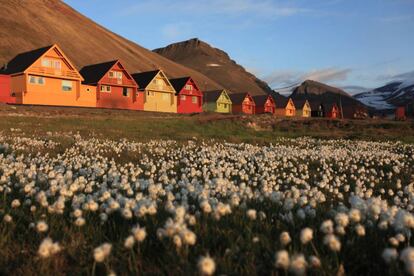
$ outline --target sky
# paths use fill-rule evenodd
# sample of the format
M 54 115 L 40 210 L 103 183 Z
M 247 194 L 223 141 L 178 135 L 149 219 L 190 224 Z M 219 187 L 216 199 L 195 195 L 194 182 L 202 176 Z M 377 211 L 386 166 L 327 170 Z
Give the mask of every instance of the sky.
M 308 78 L 344 88 L 349 92 L 354 93 L 381 86 L 391 81 L 408 77 L 414 79 L 414 0 L 174 0 L 65 0 L 66 3 L 101 25 L 150 50 L 195 37 L 227 52 L 232 59 L 260 78 L 268 82 L 272 88 L 277 89 L 298 83 Z

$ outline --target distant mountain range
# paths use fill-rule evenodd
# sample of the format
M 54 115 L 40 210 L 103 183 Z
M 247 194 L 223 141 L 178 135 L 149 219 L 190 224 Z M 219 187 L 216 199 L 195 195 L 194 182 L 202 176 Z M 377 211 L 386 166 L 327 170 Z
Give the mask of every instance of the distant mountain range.
M 399 106 L 406 106 L 414 104 L 414 79 L 408 79 L 410 80 L 395 81 L 387 84 L 383 86 L 370 91 L 361 93 L 354 95 L 355 98 L 371 108 L 378 110 L 393 110 Z
M 213 47 L 207 43 L 196 38 L 172 44 L 165 47 L 153 50 L 157 53 L 175 62 L 198 71 L 212 79 L 231 92 L 235 93 L 248 92 L 254 95 L 261 95 L 270 93 L 272 90 L 266 83 L 247 71 L 233 60 L 230 57 L 227 53 L 219 49 Z M 203 84 L 200 84 L 203 89 Z

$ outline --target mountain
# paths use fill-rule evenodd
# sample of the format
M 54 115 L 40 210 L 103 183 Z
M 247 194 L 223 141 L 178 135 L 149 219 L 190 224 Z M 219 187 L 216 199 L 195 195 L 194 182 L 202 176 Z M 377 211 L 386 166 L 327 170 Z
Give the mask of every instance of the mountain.
M 321 83 L 316 81 L 311 80 L 307 80 L 294 89 L 290 97 L 294 100 L 308 100 L 313 106 L 315 102 L 316 103 L 323 103 L 327 105 L 337 104 L 338 106 L 342 106 L 345 118 L 352 118 L 354 112 L 367 112 L 367 110 L 363 103 L 362 103 L 344 91 L 338 88 Z
M 233 61 L 226 52 L 211 46 L 205 42 L 204 42 L 196 38 L 189 40 L 172 44 L 166 47 L 153 50 L 157 53 L 176 62 L 191 68 L 200 72 L 219 83 L 222 86 L 231 92 L 248 92 L 254 95 L 259 95 L 271 93 L 272 89 L 266 83 L 247 71 L 240 65 Z M 201 88 L 204 89 L 203 83 L 200 83 Z
M 199 83 L 205 84 L 205 89 L 219 89 L 220 85 L 197 71 L 176 63 L 142 47 L 104 28 L 76 11 L 62 1 L 58 0 L 0 0 L 1 5 L 0 14 L 0 67 L 19 53 L 28 51 L 56 43 L 60 46 L 65 53 L 74 63 L 78 69 L 86 65 L 92 64 L 119 58 L 132 73 L 157 69 L 162 69 L 171 77 L 181 77 L 190 75 Z
M 405 106 L 414 104 L 414 79 L 408 80 L 394 81 L 373 90 L 355 95 L 354 97 L 362 102 L 368 106 L 377 110 L 392 110 L 399 106 Z

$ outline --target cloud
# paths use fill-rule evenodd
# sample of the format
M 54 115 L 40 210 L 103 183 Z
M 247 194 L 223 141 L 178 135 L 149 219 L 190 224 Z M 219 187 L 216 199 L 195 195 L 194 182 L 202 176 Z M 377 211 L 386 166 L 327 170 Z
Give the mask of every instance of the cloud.
M 172 23 L 164 26 L 161 30 L 162 35 L 166 38 L 170 40 L 176 40 L 182 38 L 188 37 L 191 33 L 191 28 L 188 24 L 184 23 Z
M 323 82 L 342 81 L 347 80 L 349 75 L 353 71 L 350 69 L 327 68 L 323 69 L 314 70 L 307 72 L 303 72 L 291 70 L 283 70 L 275 71 L 268 75 L 263 78 L 270 86 L 277 87 L 286 87 L 298 84 L 308 79 L 316 81 Z
M 127 7 L 127 8 L 121 11 L 122 15 L 133 15 L 145 12 L 154 12 L 158 13 L 162 12 L 166 13 L 172 11 L 182 14 L 199 14 L 226 15 L 241 16 L 246 14 L 259 16 L 282 17 L 290 16 L 302 13 L 308 12 L 311 10 L 296 6 L 291 3 L 271 0 L 200 0 L 196 1 L 188 0 L 178 0 L 174 1 L 164 0 L 140 0 L 140 2 Z

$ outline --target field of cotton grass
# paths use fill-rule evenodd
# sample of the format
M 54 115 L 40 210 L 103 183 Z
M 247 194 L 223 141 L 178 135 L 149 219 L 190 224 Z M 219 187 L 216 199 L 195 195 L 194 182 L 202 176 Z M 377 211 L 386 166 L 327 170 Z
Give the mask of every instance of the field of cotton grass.
M 365 275 L 369 274 L 396 275 L 414 275 L 414 252 L 412 232 L 414 228 L 414 146 L 397 142 L 376 142 L 341 140 L 320 140 L 311 138 L 281 139 L 271 144 L 265 145 L 194 139 L 189 141 L 157 140 L 137 142 L 126 140 L 113 140 L 56 133 L 49 135 L 70 138 L 72 142 L 63 145 L 58 140 L 26 136 L 18 131 L 0 137 L 0 275 L 79 275 L 288 275 Z

